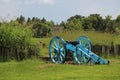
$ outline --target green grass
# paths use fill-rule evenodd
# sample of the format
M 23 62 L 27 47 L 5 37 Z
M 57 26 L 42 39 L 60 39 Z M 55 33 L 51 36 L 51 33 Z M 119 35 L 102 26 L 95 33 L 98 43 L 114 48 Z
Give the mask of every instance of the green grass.
M 0 80 L 120 80 L 120 68 L 119 70 L 120 64 L 120 59 L 119 57 L 115 59 L 110 59 L 110 64 L 108 65 L 89 65 L 91 64 L 85 65 L 81 65 L 63 64 L 51 64 L 50 62 L 46 63 L 40 60 L 32 59 L 34 60 L 27 60 L 20 62 L 13 61 L 9 62 L 0 63 Z M 116 44 L 120 44 L 120 39 L 118 34 L 113 34 L 105 33 L 90 31 L 84 32 L 86 31 L 67 31 L 63 32 L 60 32 L 56 34 L 55 35 L 54 33 L 52 37 L 46 38 L 34 39 L 33 42 L 38 44 L 40 47 L 40 55 L 43 56 L 48 56 L 49 43 L 52 38 L 54 36 L 61 36 L 65 41 L 68 40 L 75 40 L 80 36 L 84 35 L 88 37 L 92 43 L 93 44 L 110 45 L 112 41 L 113 42 Z M 44 48 L 42 45 L 44 42 L 46 46 Z M 43 42 L 40 45 L 39 44 L 39 42 Z
M 46 44 L 45 48 L 44 46 L 43 48 L 41 44 L 40 49 L 41 47 L 40 54 L 42 56 L 48 56 L 48 52 L 50 40 L 51 40 L 53 36 L 59 36 L 64 39 L 64 41 L 76 40 L 78 37 L 83 36 L 87 36 L 90 40 L 92 44 L 93 45 L 97 44 L 102 45 L 111 45 L 111 42 L 114 42 L 114 44 L 120 44 L 120 36 L 117 34 L 105 33 L 93 31 L 84 31 L 80 30 L 82 31 L 78 30 L 74 30 L 70 31 L 69 30 L 67 31 L 62 31 L 58 33 L 54 34 L 50 37 L 46 38 L 41 38 L 37 39 L 37 37 L 35 40 Z
M 67 31 L 62 31 L 58 33 L 52 35 L 51 37 L 45 38 L 36 39 L 36 40 L 41 41 L 41 42 L 47 44 L 45 45 L 49 45 L 49 43 L 53 36 L 59 36 L 65 40 L 63 41 L 76 40 L 78 37 L 83 36 L 87 36 L 90 40 L 92 44 L 107 45 L 111 45 L 111 42 L 114 42 L 114 44 L 120 44 L 119 39 L 120 41 L 120 35 L 119 34 L 115 34 L 114 32 L 114 34 L 110 33 L 105 33 L 94 31 L 84 31 L 80 30 L 82 31 L 78 30 L 74 30 L 70 31 L 69 30 Z
M 53 36 L 57 35 L 55 36 L 61 36 L 65 41 L 68 40 L 76 40 L 78 37 L 83 36 L 87 36 L 90 40 L 92 43 L 93 44 L 108 45 L 110 45 L 112 41 L 113 42 L 116 44 L 120 44 L 119 39 L 120 41 L 120 36 L 118 34 L 106 33 L 99 32 L 95 31 L 89 31 L 75 30 L 70 30 L 72 31 L 66 30 L 68 31 L 62 31 L 56 34 L 53 34 Z
M 120 68 L 120 59 L 110 59 L 111 63 L 108 65 L 89 65 L 91 64 L 85 65 L 80 65 L 64 64 L 51 64 L 50 62 L 46 63 L 42 61 L 34 60 L 27 60 L 22 62 L 18 62 L 12 61 L 10 62 L 0 63 L 0 80 L 119 80 L 120 78 L 120 74 L 119 70 L 120 72 L 119 66 Z

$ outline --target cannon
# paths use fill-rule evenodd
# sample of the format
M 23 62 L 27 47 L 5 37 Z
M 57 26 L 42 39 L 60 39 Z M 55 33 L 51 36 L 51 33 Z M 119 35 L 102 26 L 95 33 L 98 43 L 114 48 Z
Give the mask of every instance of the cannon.
M 49 49 L 49 53 L 50 59 L 52 62 L 53 63 L 58 63 L 60 64 L 65 62 L 66 60 L 66 54 L 68 53 L 72 53 L 73 58 L 77 65 L 78 64 L 86 64 L 90 62 L 90 63 L 97 64 L 109 64 L 109 61 L 102 58 L 93 52 L 92 53 L 92 48 L 90 40 L 85 36 L 81 36 L 74 41 L 64 41 L 61 37 L 57 36 L 56 36 L 52 38 L 50 42 Z

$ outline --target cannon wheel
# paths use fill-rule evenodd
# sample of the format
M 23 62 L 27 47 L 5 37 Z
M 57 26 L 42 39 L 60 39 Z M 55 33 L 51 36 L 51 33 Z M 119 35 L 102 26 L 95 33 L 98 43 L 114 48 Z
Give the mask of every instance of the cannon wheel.
M 66 54 L 64 43 L 63 39 L 61 37 L 55 36 L 55 38 L 54 36 L 50 42 L 49 48 L 49 52 L 50 60 L 54 63 L 64 63 L 65 62 Z
M 92 50 L 91 43 L 89 39 L 90 38 L 88 38 L 85 36 L 79 36 L 81 37 L 77 38 L 77 40 L 81 46 L 82 45 L 85 49 L 86 48 L 91 51 Z
M 87 64 L 88 62 L 88 58 L 86 58 L 84 54 L 81 52 L 83 51 L 77 50 L 75 54 L 74 52 L 74 58 L 77 64 L 84 64 L 82 63 Z M 77 38 L 77 40 L 82 47 L 87 49 L 91 51 L 92 47 L 91 49 L 91 43 L 89 39 L 85 36 L 79 36 L 81 37 Z M 79 46 L 78 45 L 78 47 L 79 47 Z M 88 52 L 88 54 L 89 54 L 89 53 Z

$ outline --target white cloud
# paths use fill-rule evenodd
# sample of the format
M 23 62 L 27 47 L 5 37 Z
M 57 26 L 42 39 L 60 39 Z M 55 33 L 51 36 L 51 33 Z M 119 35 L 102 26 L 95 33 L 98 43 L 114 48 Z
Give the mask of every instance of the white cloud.
M 32 4 L 36 3 L 35 0 L 26 0 L 22 1 L 18 1 L 22 4 Z
M 7 3 L 8 3 L 12 0 L 1 0 L 0 2 Z
M 37 4 L 41 5 L 44 4 L 53 5 L 55 2 L 55 0 L 22 0 L 21 2 L 25 4 Z
M 41 5 L 44 4 L 53 5 L 55 2 L 55 0 L 0 0 L 0 5 L 2 3 L 6 4 L 8 3 L 12 3 L 19 4 L 17 3 L 22 4 L 37 4 Z
M 41 0 L 44 2 L 42 3 L 50 4 L 54 4 L 55 2 L 55 0 Z
M 0 0 L 0 21 L 4 20 L 8 20 L 8 21 L 15 18 L 17 15 L 18 17 L 18 13 L 19 11 L 17 9 L 16 5 L 14 4 L 15 0 Z
M 5 18 L 7 20 L 10 18 L 16 18 L 14 17 L 18 16 L 23 13 L 23 9 L 22 8 L 23 6 L 26 7 L 26 5 L 32 6 L 33 5 L 54 5 L 55 4 L 55 0 L 0 0 L 0 22 L 1 20 L 1 19 Z

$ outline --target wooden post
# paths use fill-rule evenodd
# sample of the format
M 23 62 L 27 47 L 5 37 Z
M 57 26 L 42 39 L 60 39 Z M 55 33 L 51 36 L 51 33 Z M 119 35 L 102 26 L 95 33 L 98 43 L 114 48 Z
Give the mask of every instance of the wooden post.
M 102 56 L 105 55 L 105 47 L 106 46 L 102 45 Z
M 109 59 L 110 55 L 110 49 L 108 45 L 107 47 L 107 56 Z
M 118 45 L 118 55 L 120 55 L 120 45 Z
M 114 47 L 114 52 L 115 56 L 118 56 L 118 49 L 119 51 L 118 47 L 120 46 L 116 45 Z

